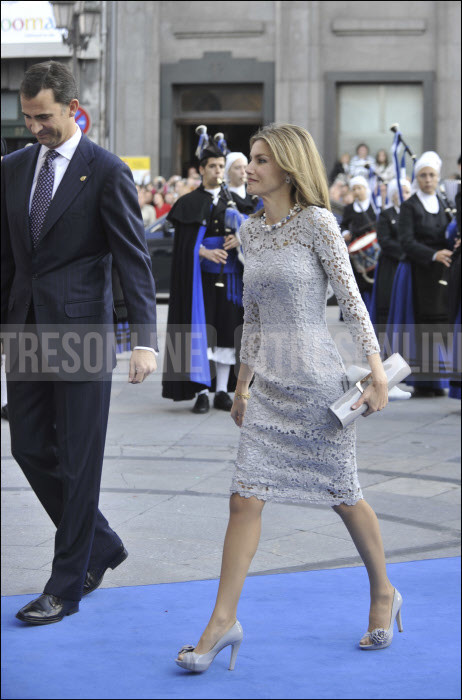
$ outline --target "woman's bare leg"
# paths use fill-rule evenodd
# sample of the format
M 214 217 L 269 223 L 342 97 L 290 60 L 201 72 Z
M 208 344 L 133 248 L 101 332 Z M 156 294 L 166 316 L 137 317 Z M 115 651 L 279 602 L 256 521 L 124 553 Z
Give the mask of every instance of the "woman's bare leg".
M 353 506 L 342 504 L 333 508 L 339 514 L 345 524 L 364 563 L 369 577 L 371 602 L 368 631 L 378 628 L 389 628 L 394 589 L 387 576 L 384 549 L 378 521 L 374 511 L 365 500 L 360 500 Z M 360 641 L 368 643 L 367 635 Z
M 264 501 L 259 500 L 255 497 L 246 498 L 234 493 L 230 499 L 230 517 L 224 543 L 220 581 L 215 607 L 209 622 L 196 647 L 194 652 L 201 654 L 207 653 L 236 621 L 237 607 L 245 579 L 251 562 L 257 550 L 261 532 L 261 517 Z

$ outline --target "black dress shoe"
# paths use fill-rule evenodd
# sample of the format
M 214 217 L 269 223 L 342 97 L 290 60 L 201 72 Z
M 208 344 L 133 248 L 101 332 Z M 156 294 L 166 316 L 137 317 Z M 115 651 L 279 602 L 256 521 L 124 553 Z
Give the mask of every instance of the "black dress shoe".
M 9 419 L 8 411 L 8 407 L 9 406 L 5 405 L 1 407 L 1 418 L 8 421 Z
M 434 396 L 437 397 L 445 397 L 446 395 L 446 393 L 444 389 L 440 388 L 441 389 L 434 389 Z
M 66 600 L 53 595 L 44 593 L 38 598 L 20 609 L 16 615 L 16 618 L 31 625 L 45 625 L 61 621 L 66 616 L 79 612 L 79 602 Z
M 199 394 L 192 410 L 193 413 L 200 414 L 204 414 L 208 412 L 210 407 L 209 403 L 209 399 L 207 394 Z
M 95 568 L 87 571 L 84 583 L 82 596 L 87 595 L 99 587 L 103 579 L 105 573 L 108 568 L 114 569 L 122 563 L 128 556 L 128 552 L 123 546 L 118 554 L 106 565 L 99 569 Z
M 221 391 L 215 394 L 215 395 L 213 404 L 214 408 L 227 411 L 231 410 L 233 403 L 227 392 Z

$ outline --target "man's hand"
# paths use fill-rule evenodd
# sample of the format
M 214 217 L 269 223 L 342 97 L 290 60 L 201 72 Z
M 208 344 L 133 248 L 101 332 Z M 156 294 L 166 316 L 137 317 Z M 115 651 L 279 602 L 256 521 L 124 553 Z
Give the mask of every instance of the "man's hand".
M 230 250 L 239 247 L 240 245 L 239 239 L 234 235 L 230 234 L 226 236 L 224 245 L 224 249 L 226 250 Z
M 442 263 L 444 265 L 449 268 L 451 264 L 452 253 L 450 250 L 444 249 L 443 250 L 439 250 L 436 254 L 435 259 L 435 261 Z
M 130 358 L 129 377 L 129 382 L 135 384 L 142 383 L 146 377 L 157 369 L 157 363 L 155 354 L 149 350 L 135 349 L 132 353 Z
M 225 250 L 221 249 L 207 249 L 203 248 L 200 252 L 200 256 L 205 258 L 215 263 L 220 264 L 225 264 L 228 256 L 228 254 Z

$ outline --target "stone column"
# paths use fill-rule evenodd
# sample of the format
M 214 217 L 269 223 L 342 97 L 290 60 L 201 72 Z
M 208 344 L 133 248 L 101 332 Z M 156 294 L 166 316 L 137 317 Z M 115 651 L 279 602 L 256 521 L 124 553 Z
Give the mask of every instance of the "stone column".
M 445 1 L 435 3 L 435 20 L 437 25 L 436 40 L 437 99 L 436 111 L 437 135 L 436 149 L 443 161 L 443 177 L 457 172 L 457 160 L 461 151 L 460 133 L 461 129 L 460 104 L 460 82 L 461 74 L 460 67 L 461 45 L 460 35 L 461 7 L 458 1 Z
M 297 124 L 308 129 L 319 147 L 322 142 L 322 80 L 319 63 L 319 2 L 280 1 L 275 3 L 276 25 L 276 120 Z
M 140 2 L 133 0 L 129 2 L 117 2 L 117 39 L 116 82 L 115 151 L 118 155 L 131 156 L 143 155 L 151 157 L 152 177 L 159 175 L 159 87 L 160 69 L 158 28 L 159 22 L 160 2 Z

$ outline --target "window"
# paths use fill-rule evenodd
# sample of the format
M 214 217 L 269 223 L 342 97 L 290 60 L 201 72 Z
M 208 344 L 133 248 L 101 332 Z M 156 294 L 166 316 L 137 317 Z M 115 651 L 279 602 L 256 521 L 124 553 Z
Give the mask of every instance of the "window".
M 20 117 L 19 111 L 18 94 L 17 92 L 1 92 L 1 121 L 17 121 Z M 22 122 L 22 115 L 21 120 Z
M 339 84 L 337 91 L 337 111 L 338 117 L 337 154 L 348 152 L 354 156 L 358 143 L 365 142 L 368 146 L 373 157 L 380 148 L 386 149 L 389 155 L 393 137 L 390 126 L 397 122 L 405 140 L 418 157 L 422 151 L 424 118 L 423 107 L 423 85 L 414 83 L 404 84 L 373 84 L 358 83 L 354 84 Z

